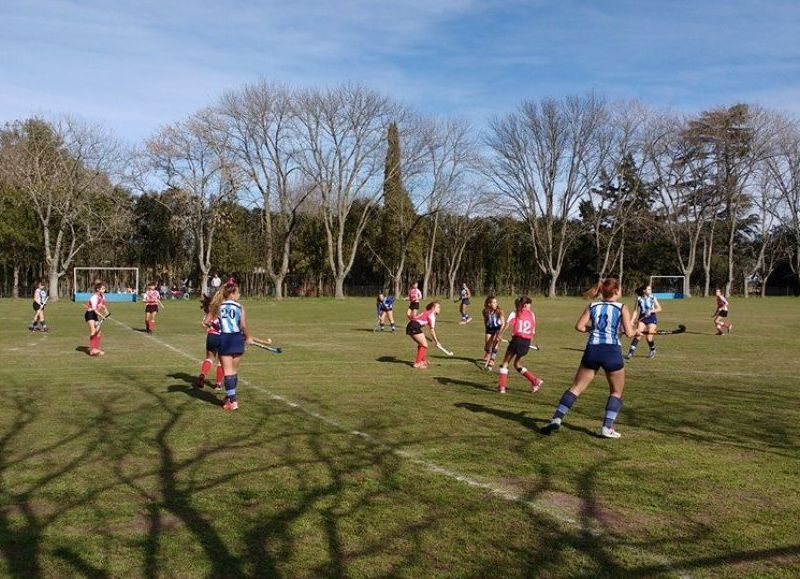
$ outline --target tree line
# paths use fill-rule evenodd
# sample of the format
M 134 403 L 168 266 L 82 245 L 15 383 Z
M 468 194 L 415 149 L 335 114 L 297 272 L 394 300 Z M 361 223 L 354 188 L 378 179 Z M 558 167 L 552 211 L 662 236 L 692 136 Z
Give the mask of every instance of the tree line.
M 786 113 L 741 103 L 690 114 L 653 108 L 638 102 L 610 102 L 596 93 L 523 101 L 511 112 L 491 118 L 480 132 L 456 117 L 424 115 L 364 85 L 344 84 L 325 89 L 297 88 L 261 81 L 226 92 L 210 105 L 156 131 L 143 142 L 127 146 L 101 126 L 66 116 L 54 119 L 32 118 L 7 123 L 0 131 L 0 259 L 3 287 L 11 294 L 42 276 L 55 299 L 68 288 L 69 272 L 75 265 L 141 267 L 145 279 L 192 279 L 202 289 L 212 270 L 238 274 L 252 294 L 343 296 L 382 287 L 400 295 L 411 280 L 420 280 L 424 295 L 454 295 L 463 280 L 477 292 L 570 294 L 604 276 L 616 275 L 628 289 L 656 275 L 685 275 L 684 293 L 709 295 L 717 285 L 727 293 L 750 290 L 747 280 L 760 280 L 763 293 L 770 281 L 796 288 L 800 285 L 800 122 Z

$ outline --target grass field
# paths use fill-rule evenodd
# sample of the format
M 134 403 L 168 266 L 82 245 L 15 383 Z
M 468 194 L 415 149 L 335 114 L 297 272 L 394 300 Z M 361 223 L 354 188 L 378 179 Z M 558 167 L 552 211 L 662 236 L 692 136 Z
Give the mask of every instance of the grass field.
M 584 304 L 576 299 L 534 300 L 541 351 L 529 354 L 527 363 L 546 383 L 534 397 L 523 379 L 512 372 L 507 396 L 496 394 L 496 375 L 479 369 L 483 331 L 479 321 L 460 327 L 456 305 L 445 301 L 438 333 L 456 355 L 448 359 L 432 348 L 430 370 L 413 370 L 414 346 L 402 331 L 373 335 L 373 300 L 245 301 L 253 330 L 285 347 L 282 356 L 249 349 L 240 369 L 240 411 L 225 414 L 217 403 L 222 394 L 191 388 L 205 347 L 197 302 L 168 302 L 153 337 L 143 333 L 143 305 L 111 304 L 114 317 L 105 324 L 104 358 L 88 358 L 81 305 L 64 302 L 47 306 L 50 334 L 29 334 L 30 303 L 22 300 L 2 302 L 6 362 L 0 369 L 7 406 L 0 419 L 0 571 L 3 576 L 182 577 L 597 576 L 800 577 L 800 302 L 794 298 L 731 300 L 732 335 L 713 336 L 712 299 L 665 302 L 660 327 L 688 326 L 686 334 L 657 338 L 658 358 L 645 360 L 646 346 L 629 364 L 625 404 L 616 427 L 624 436 L 616 442 L 595 437 L 608 391 L 601 377 L 576 404 L 559 433 L 546 438 L 538 433 L 573 376 L 585 338 L 571 329 Z

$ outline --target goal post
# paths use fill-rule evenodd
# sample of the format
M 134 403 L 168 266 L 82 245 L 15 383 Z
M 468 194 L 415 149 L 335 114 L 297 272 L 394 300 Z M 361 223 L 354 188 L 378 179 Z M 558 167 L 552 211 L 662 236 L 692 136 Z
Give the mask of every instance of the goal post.
M 650 284 L 654 297 L 664 300 L 669 299 L 681 299 L 685 298 L 684 289 L 685 276 L 681 275 L 677 276 L 650 276 Z
M 87 301 L 94 292 L 94 284 L 98 281 L 103 282 L 106 286 L 105 300 L 111 302 L 136 302 L 139 294 L 139 267 L 73 267 L 73 301 Z

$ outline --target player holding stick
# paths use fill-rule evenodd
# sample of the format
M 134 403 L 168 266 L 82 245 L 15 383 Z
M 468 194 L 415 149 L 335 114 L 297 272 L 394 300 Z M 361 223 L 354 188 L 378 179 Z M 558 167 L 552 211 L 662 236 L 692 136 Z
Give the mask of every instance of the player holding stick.
M 376 312 L 380 331 L 384 331 L 386 320 L 388 319 L 392 332 L 396 332 L 396 327 L 393 315 L 393 306 L 394 300 L 391 296 L 387 296 L 381 291 L 376 298 Z
M 406 328 L 406 332 L 417 345 L 417 354 L 413 367 L 420 369 L 428 368 L 429 365 L 426 356 L 428 344 L 423 329 L 427 325 L 430 329 L 431 338 L 437 346 L 441 349 L 443 348 L 437 336 L 435 329 L 436 319 L 441 310 L 440 304 L 437 300 L 428 304 L 424 312 L 410 319 Z
M 145 308 L 145 322 L 146 332 L 151 335 L 156 325 L 155 321 L 156 317 L 159 310 L 159 306 L 164 307 L 160 299 L 160 294 L 156 288 L 156 283 L 151 283 L 147 285 L 147 289 L 144 296 Z
M 642 335 L 645 335 L 649 346 L 649 352 L 647 357 L 651 359 L 656 357 L 656 348 L 654 337 L 657 331 L 657 318 L 656 314 L 662 311 L 660 304 L 657 299 L 652 294 L 652 288 L 649 284 L 636 289 L 637 301 L 635 312 L 638 316 L 638 323 L 636 335 L 631 341 L 626 358 L 631 359 L 634 355 L 637 347 Z
M 220 326 L 220 333 L 218 355 L 223 367 L 226 396 L 223 400 L 223 409 L 227 411 L 237 410 L 239 406 L 236 393 L 236 389 L 238 382 L 238 367 L 245 350 L 245 345 L 253 343 L 252 337 L 249 335 L 244 307 L 238 301 L 241 295 L 239 288 L 234 280 L 230 279 L 213 297 L 209 309 L 209 315 L 212 319 L 218 318 Z
M 513 363 L 516 370 L 529 381 L 533 393 L 537 392 L 544 382 L 520 364 L 521 359 L 527 354 L 531 346 L 531 341 L 535 335 L 536 319 L 531 307 L 532 299 L 527 296 L 520 296 L 515 301 L 515 311 L 509 315 L 503 330 L 509 326 L 512 330 L 512 338 L 509 344 L 499 371 L 498 391 L 505 395 L 508 378 L 508 364 L 513 358 Z M 502 331 L 499 336 L 502 340 Z
M 30 327 L 30 331 L 35 331 L 40 330 L 44 332 L 48 332 L 48 328 L 45 319 L 44 310 L 48 297 L 45 289 L 45 285 L 43 281 L 39 281 L 36 285 L 33 296 L 33 302 L 32 306 L 34 311 L 34 316 Z M 36 328 L 38 323 L 41 328 Z
M 106 291 L 106 285 L 99 281 L 94 284 L 94 293 L 89 299 L 85 305 L 85 317 L 89 330 L 89 350 L 88 354 L 91 356 L 101 356 L 106 353 L 100 348 L 102 335 L 99 323 L 110 315 L 106 305 L 104 295 Z
M 558 431 L 564 417 L 580 395 L 587 389 L 600 367 L 605 371 L 610 390 L 600 435 L 605 438 L 619 438 L 620 434 L 614 430 L 614 423 L 622 406 L 622 400 L 625 381 L 625 374 L 619 332 L 623 331 L 629 338 L 634 335 L 630 314 L 625 305 L 617 301 L 621 294 L 618 282 L 615 278 L 607 278 L 590 289 L 584 295 L 590 299 L 602 298 L 590 304 L 582 313 L 575 326 L 577 331 L 590 333 L 585 350 L 571 387 L 563 393 L 552 419 L 542 430 L 543 435 Z
M 505 318 L 503 310 L 499 305 L 496 297 L 491 295 L 486 298 L 482 313 L 485 325 L 484 360 L 484 368 L 489 371 L 494 367 L 499 345 L 505 324 Z
M 210 317 L 210 304 L 212 299 L 209 295 L 204 295 L 201 300 L 201 308 L 204 312 L 202 324 L 206 329 L 206 356 L 201 365 L 200 372 L 194 386 L 198 388 L 203 388 L 205 384 L 205 378 L 213 366 L 215 357 L 217 358 L 216 379 L 213 387 L 214 391 L 223 389 L 224 372 L 222 364 L 218 357 L 220 329 L 219 319 Z
M 715 292 L 716 308 L 715 312 L 713 316 L 715 325 L 717 330 L 717 335 L 723 335 L 723 328 L 727 328 L 727 333 L 730 333 L 732 329 L 732 324 L 727 319 L 729 311 L 729 302 L 724 296 L 721 289 L 717 288 Z
M 471 293 L 465 281 L 460 290 L 460 304 L 459 309 L 461 317 L 461 324 L 465 324 L 471 321 L 472 317 L 467 313 L 467 308 L 470 304 Z

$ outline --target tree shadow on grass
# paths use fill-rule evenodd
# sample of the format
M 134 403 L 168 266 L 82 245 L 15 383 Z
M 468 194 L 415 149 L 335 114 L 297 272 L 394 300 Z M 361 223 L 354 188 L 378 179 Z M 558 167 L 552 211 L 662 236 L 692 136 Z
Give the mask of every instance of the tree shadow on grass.
M 493 415 L 508 420 L 514 421 L 531 430 L 541 433 L 541 427 L 548 423 L 550 419 L 538 419 L 527 416 L 525 411 L 521 411 L 516 413 L 479 404 L 462 402 L 463 403 L 456 403 L 454 406 L 468 410 L 472 412 L 481 412 Z M 596 432 L 584 427 L 567 424 L 562 424 L 562 428 L 584 433 L 596 438 L 599 436 Z
M 218 406 L 221 404 L 220 399 L 211 391 L 204 389 L 199 389 L 194 386 L 197 377 L 184 373 L 174 373 L 167 376 L 180 380 L 186 384 L 175 384 L 168 386 L 167 391 L 171 393 L 176 392 L 181 392 L 199 400 Z

